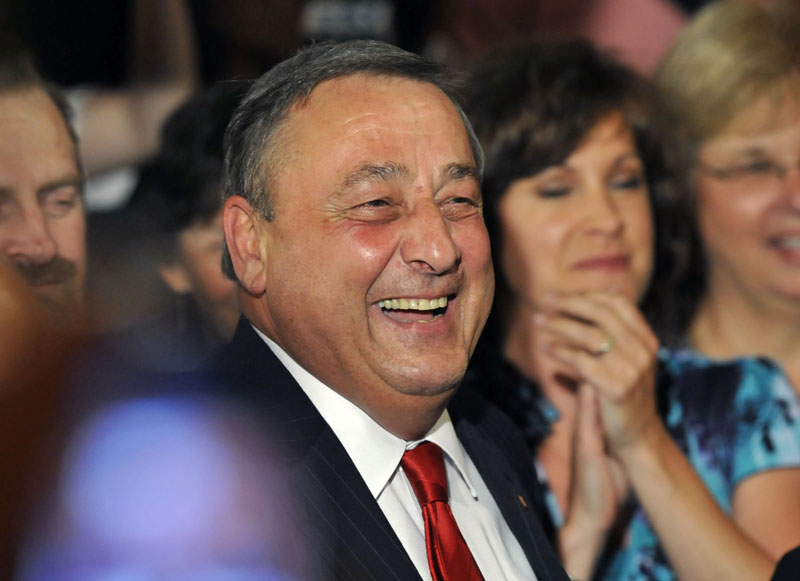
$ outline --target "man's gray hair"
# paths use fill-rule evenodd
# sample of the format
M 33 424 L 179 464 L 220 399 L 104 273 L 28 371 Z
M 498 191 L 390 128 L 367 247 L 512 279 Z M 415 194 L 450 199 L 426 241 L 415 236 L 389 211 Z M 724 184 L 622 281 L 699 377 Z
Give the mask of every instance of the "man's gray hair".
M 479 175 L 483 174 L 483 152 L 468 120 L 462 109 L 453 84 L 446 75 L 442 66 L 420 56 L 379 41 L 367 40 L 356 40 L 341 43 L 325 42 L 310 45 L 268 71 L 254 83 L 234 113 L 225 135 L 225 168 L 223 196 L 241 195 L 269 221 L 274 219 L 275 211 L 271 201 L 270 183 L 275 163 L 279 158 L 280 130 L 284 126 L 292 106 L 308 99 L 313 90 L 324 81 L 361 73 L 370 75 L 405 78 L 436 86 L 450 98 L 460 115 L 465 126 Z M 223 252 L 222 267 L 226 275 L 236 280 L 227 246 Z

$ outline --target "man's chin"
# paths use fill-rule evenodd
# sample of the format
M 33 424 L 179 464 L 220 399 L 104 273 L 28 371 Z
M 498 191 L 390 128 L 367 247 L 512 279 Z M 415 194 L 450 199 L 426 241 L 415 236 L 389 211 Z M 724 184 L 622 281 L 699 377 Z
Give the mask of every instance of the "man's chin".
M 463 366 L 450 366 L 446 368 L 442 366 L 432 369 L 417 369 L 412 372 L 404 374 L 398 374 L 392 382 L 395 390 L 407 395 L 433 397 L 452 395 L 462 380 L 467 366 Z

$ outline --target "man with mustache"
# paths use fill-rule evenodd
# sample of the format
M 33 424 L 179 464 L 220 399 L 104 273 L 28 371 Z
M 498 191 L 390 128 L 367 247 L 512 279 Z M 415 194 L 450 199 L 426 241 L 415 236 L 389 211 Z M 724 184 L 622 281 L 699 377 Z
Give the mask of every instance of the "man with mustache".
M 69 107 L 59 92 L 41 79 L 23 50 L 7 39 L 0 39 L 0 255 L 14 267 L 45 306 L 61 330 L 73 328 L 84 319 L 84 291 L 86 271 L 86 222 L 82 192 L 84 178 L 79 161 L 76 135 L 69 121 Z

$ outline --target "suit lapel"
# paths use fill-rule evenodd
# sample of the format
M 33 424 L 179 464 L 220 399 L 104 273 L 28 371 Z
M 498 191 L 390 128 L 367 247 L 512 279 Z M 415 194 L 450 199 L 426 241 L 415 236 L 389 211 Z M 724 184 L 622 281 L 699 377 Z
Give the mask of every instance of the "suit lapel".
M 300 526 L 304 529 L 325 570 L 333 574 L 334 579 L 407 581 L 420 578 L 417 571 L 343 446 L 292 376 L 250 326 L 244 318 L 223 358 L 225 368 L 234 370 L 236 379 L 234 388 L 239 394 L 262 410 L 272 442 L 287 467 L 302 515 Z
M 508 525 L 520 544 L 539 581 L 562 580 L 568 579 L 552 547 L 543 530 L 535 510 L 532 496 L 536 491 L 536 484 L 531 465 L 522 467 L 530 472 L 530 478 L 524 478 L 517 467 L 512 465 L 507 454 L 513 442 L 505 441 L 505 431 L 507 419 L 495 416 L 499 413 L 496 409 L 487 410 L 488 403 L 482 400 L 459 406 L 472 395 L 460 393 L 451 408 L 457 434 L 479 472 Z M 519 457 L 523 461 L 529 461 L 523 451 Z
M 323 431 L 298 466 L 296 475 L 298 486 L 305 496 L 308 519 L 317 535 L 317 545 L 326 559 L 333 560 L 336 579 L 419 580 L 417 571 L 379 506 L 336 436 L 329 428 Z

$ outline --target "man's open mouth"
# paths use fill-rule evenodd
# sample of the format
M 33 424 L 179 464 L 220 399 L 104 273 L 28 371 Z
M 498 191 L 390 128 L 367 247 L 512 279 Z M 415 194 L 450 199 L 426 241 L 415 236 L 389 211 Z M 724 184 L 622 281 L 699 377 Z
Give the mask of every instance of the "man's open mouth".
M 447 309 L 448 297 L 445 296 L 431 299 L 417 298 L 395 298 L 382 300 L 378 303 L 384 313 L 391 318 L 400 322 L 406 322 L 429 323 L 443 316 Z

